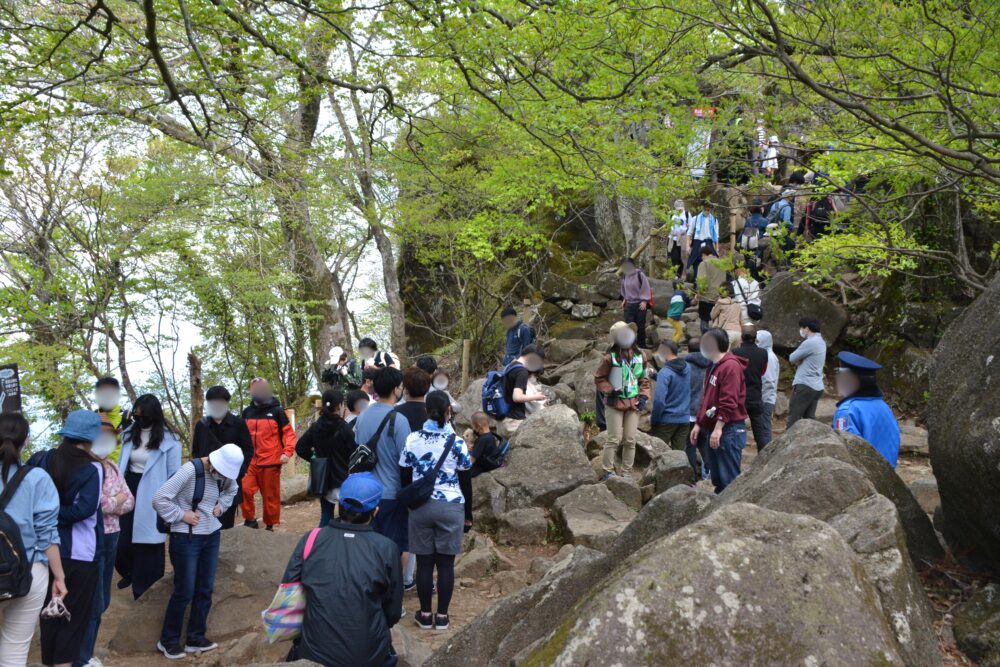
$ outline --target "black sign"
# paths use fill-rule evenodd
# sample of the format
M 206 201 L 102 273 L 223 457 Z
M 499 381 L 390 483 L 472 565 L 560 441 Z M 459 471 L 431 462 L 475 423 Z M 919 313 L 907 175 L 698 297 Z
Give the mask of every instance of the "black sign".
M 22 410 L 21 391 L 17 364 L 8 364 L 6 365 L 0 365 L 0 412 L 5 413 L 13 412 L 20 413 Z

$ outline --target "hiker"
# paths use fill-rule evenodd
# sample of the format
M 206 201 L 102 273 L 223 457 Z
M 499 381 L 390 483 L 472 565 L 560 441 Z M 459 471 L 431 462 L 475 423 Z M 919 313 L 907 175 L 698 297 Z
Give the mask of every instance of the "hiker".
M 173 571 L 173 589 L 167 605 L 157 649 L 168 659 L 183 658 L 186 653 L 201 653 L 216 649 L 219 645 L 206 637 L 207 621 L 211 606 L 220 547 L 221 525 L 219 518 L 234 502 L 238 488 L 236 480 L 244 465 L 244 455 L 239 446 L 230 443 L 214 450 L 205 457 L 195 458 L 185 464 L 155 492 L 152 502 L 156 512 L 170 528 L 170 560 Z M 182 644 L 182 630 L 186 611 L 190 603 L 191 607 Z
M 767 219 L 769 224 L 775 223 L 787 233 L 788 237 L 795 231 L 793 217 L 793 202 L 797 191 L 791 188 L 787 188 L 782 191 L 779 199 L 771 207 L 767 215 Z
M 746 360 L 729 352 L 729 337 L 722 329 L 712 328 L 701 338 L 702 352 L 715 364 L 707 374 L 697 418 L 689 439 L 695 444 L 703 431 L 708 434 L 709 441 L 708 456 L 712 482 L 718 495 L 741 473 L 742 450 L 746 445 L 746 427 L 744 423 L 748 416 L 745 409 L 746 394 L 745 375 Z
M 693 337 L 688 342 L 688 352 L 683 359 L 690 366 L 690 384 L 689 423 L 692 427 L 696 421 L 703 391 L 706 372 L 712 366 L 712 362 L 700 352 L 700 337 Z M 689 441 L 685 450 L 694 473 L 695 480 L 709 480 L 708 455 L 708 439 L 706 434 L 702 434 L 701 438 L 696 442 Z M 700 469 L 698 463 L 699 455 L 701 459 Z
M 103 541 L 103 523 L 100 507 L 103 467 L 90 452 L 93 443 L 101 433 L 101 418 L 97 413 L 87 410 L 76 410 L 69 414 L 59 434 L 63 439 L 59 446 L 34 454 L 27 464 L 47 471 L 58 493 L 58 545 L 65 581 L 59 589 L 54 584 L 49 588 L 40 622 L 41 663 L 45 665 L 68 665 L 78 660 L 83 642 L 94 610 L 99 571 L 98 560 Z
M 773 349 L 773 338 L 771 332 L 761 329 L 757 334 L 757 345 L 766 351 L 768 356 L 767 366 L 762 379 L 762 388 L 761 392 L 763 409 L 763 416 L 761 422 L 762 435 L 759 440 L 755 430 L 755 440 L 757 440 L 758 450 L 762 447 L 761 442 L 769 443 L 773 436 L 773 421 L 774 411 L 777 399 L 777 386 L 780 374 L 779 360 Z
M 345 399 L 345 407 L 347 411 L 345 418 L 346 422 L 354 429 L 357 419 L 367 408 L 370 402 L 370 396 L 360 389 L 348 392 Z
M 396 410 L 395 406 L 402 394 L 402 373 L 397 369 L 388 367 L 379 369 L 373 381 L 373 387 L 378 397 L 358 418 L 355 425 L 355 440 L 359 447 L 363 445 L 374 451 L 378 459 L 373 472 L 381 486 L 379 509 L 372 522 L 372 530 L 389 538 L 396 544 L 404 572 L 409 561 L 408 534 L 408 509 L 396 500 L 400 487 L 400 473 L 398 462 L 410 431 L 408 419 Z
M 320 516 L 319 527 L 325 527 L 331 521 L 339 493 L 339 488 L 349 474 L 349 460 L 356 447 L 354 431 L 349 423 L 343 418 L 344 400 L 340 390 L 327 390 L 322 393 L 320 411 L 317 418 L 297 441 L 295 451 L 300 458 L 310 462 L 315 458 L 327 459 L 326 474 L 320 499 Z
M 506 330 L 505 348 L 502 366 L 506 367 L 515 359 L 521 356 L 525 348 L 535 343 L 535 332 L 518 317 L 516 311 L 512 306 L 508 306 L 501 313 L 502 323 Z
M 342 394 L 360 388 L 363 382 L 363 364 L 354 359 L 349 358 L 347 352 L 343 351 L 340 355 L 336 364 L 325 369 L 321 376 L 321 381 L 334 389 L 340 390 Z
M 821 334 L 821 326 L 819 321 L 812 317 L 802 317 L 799 322 L 799 333 L 803 340 L 790 356 L 789 361 L 797 367 L 794 377 L 786 428 L 790 429 L 795 422 L 803 418 L 814 419 L 819 400 L 823 396 L 824 390 L 823 373 L 825 364 L 827 345 Z
M 760 319 L 761 293 L 759 282 L 748 274 L 748 270 L 742 266 L 738 266 L 735 270 L 736 277 L 732 284 L 733 299 L 738 303 L 741 309 L 741 320 L 743 324 L 752 324 L 755 319 L 754 315 L 756 311 L 756 318 Z
M 757 334 L 756 327 L 748 324 L 743 327 L 740 346 L 732 350 L 733 354 L 747 360 L 747 366 L 745 372 L 746 399 L 744 406 L 749 417 L 750 423 L 758 453 L 769 443 L 770 439 L 769 419 L 765 417 L 763 404 L 762 389 L 763 377 L 766 373 L 769 360 L 768 352 L 757 345 Z
M 296 439 L 295 431 L 278 399 L 274 395 L 267 379 L 257 377 L 250 381 L 249 387 L 251 402 L 243 411 L 242 416 L 251 435 L 254 453 L 242 483 L 242 499 L 241 510 L 244 520 L 244 526 L 256 529 L 260 527 L 256 519 L 256 496 L 259 490 L 262 499 L 263 519 L 267 530 L 272 531 L 280 522 L 281 498 L 281 469 L 291 458 L 295 451 Z
M 181 467 L 182 449 L 180 441 L 167 425 L 159 399 L 150 393 L 137 397 L 132 410 L 132 421 L 123 434 L 121 454 L 118 466 L 135 501 L 134 510 L 120 516 L 121 529 L 115 568 L 122 577 L 117 585 L 120 590 L 130 586 L 135 600 L 164 575 L 166 536 L 158 531 L 155 511 L 152 504 L 152 498 L 157 489 Z
M 373 474 L 367 473 L 352 473 L 342 484 L 338 506 L 338 518 L 322 529 L 315 529 L 301 538 L 290 559 L 282 579 L 282 583 L 299 583 L 304 590 L 305 605 L 300 639 L 291 658 L 315 662 L 326 667 L 392 667 L 398 663 L 391 645 L 390 630 L 401 618 L 403 591 L 399 556 L 395 542 L 373 531 L 372 522 L 379 514 L 383 487 Z
M 687 268 L 693 269 L 696 276 L 699 265 L 705 258 L 704 248 L 708 248 L 710 254 L 718 257 L 717 247 L 719 235 L 719 227 L 718 222 L 712 211 L 712 204 L 706 201 L 701 212 L 692 218 L 688 233 L 691 243 Z
M 424 477 L 433 476 L 435 481 L 430 499 L 418 507 L 409 511 L 409 546 L 417 561 L 416 582 L 421 609 L 415 614 L 415 622 L 422 629 L 446 630 L 449 626 L 449 607 L 454 587 L 454 561 L 462 550 L 465 513 L 464 504 L 472 501 L 464 496 L 459 483 L 459 471 L 471 469 L 472 463 L 465 441 L 456 435 L 450 424 L 451 414 L 450 400 L 442 391 L 429 393 L 426 402 L 428 418 L 422 429 L 409 434 L 405 447 L 398 460 L 402 485 L 407 486 Z M 436 570 L 437 604 L 436 612 L 432 614 L 432 596 Z
M 464 435 L 467 442 L 472 441 L 473 446 L 470 452 L 472 463 L 470 470 L 472 478 L 500 467 L 503 463 L 503 455 L 497 437 L 490 431 L 489 417 L 485 412 L 477 411 L 470 416 L 471 426 Z
M 740 339 L 742 328 L 742 311 L 739 304 L 732 297 L 732 290 L 729 284 L 723 283 L 719 289 L 720 295 L 712 309 L 711 316 L 711 326 L 725 331 L 729 337 L 731 347 L 735 347 Z
M 679 347 L 674 341 L 661 341 L 658 350 L 664 361 L 664 366 L 657 374 L 651 414 L 651 427 L 650 434 L 661 439 L 675 449 L 681 451 L 685 450 L 690 429 L 690 403 L 691 397 L 690 382 L 691 369 L 686 361 L 678 357 Z
M 373 385 L 374 379 L 380 369 L 373 366 L 366 366 L 363 371 L 363 377 L 361 390 L 368 396 L 369 403 L 373 402 L 377 399 Z
M 678 280 L 674 282 L 674 290 L 668 308 L 667 319 L 674 331 L 672 341 L 679 344 L 683 340 L 684 332 L 684 326 L 682 320 L 683 314 L 687 307 L 692 304 L 692 299 L 685 288 L 684 283 Z
M 603 474 L 602 481 L 614 476 L 617 450 L 621 447 L 622 453 L 621 475 L 630 475 L 634 463 L 639 417 L 649 397 L 649 382 L 645 375 L 646 357 L 636 343 L 636 323 L 617 322 L 608 330 L 612 343 L 602 358 L 594 376 L 597 389 L 603 397 L 608 438 L 603 448 L 602 461 Z
M 445 392 L 448 396 L 451 403 L 452 413 L 455 416 L 461 412 L 462 407 L 455 399 L 449 391 L 450 381 L 450 375 L 444 368 L 438 367 L 431 375 L 431 385 L 434 390 Z
M 48 591 L 51 571 L 51 597 L 63 599 L 67 597 L 66 577 L 60 552 L 59 517 L 61 508 L 59 493 L 50 476 L 44 470 L 22 465 L 22 453 L 29 440 L 29 423 L 20 413 L 0 413 L 0 478 L 3 482 L 3 491 L 0 495 L 0 510 L 12 519 L 24 549 L 24 558 L 30 569 L 30 582 L 25 590 L 22 582 L 22 596 L 0 601 L 0 667 L 22 667 L 27 664 L 29 651 L 38 618 Z
M 831 215 L 835 214 L 837 210 L 833 197 L 827 193 L 821 193 L 813 200 L 808 203 L 803 217 L 798 227 L 798 234 L 810 241 L 814 240 L 828 233 Z
M 670 260 L 670 272 L 672 276 L 678 278 L 682 276 L 687 259 L 688 233 L 693 217 L 686 210 L 683 200 L 675 200 L 675 207 L 676 211 L 671 218 L 672 224 L 668 239 L 668 252 Z
M 119 435 L 118 440 L 118 445 L 109 458 L 113 463 L 117 463 L 120 453 L 120 435 L 127 423 L 129 415 L 120 407 L 121 395 L 120 384 L 116 378 L 108 376 L 98 379 L 95 384 L 95 401 L 97 405 L 97 412 L 103 419 L 107 419 L 116 430 Z
M 545 351 L 540 345 L 532 344 L 522 349 L 520 356 L 507 366 L 503 373 L 503 395 L 509 409 L 506 417 L 498 421 L 497 432 L 501 438 L 510 439 L 527 416 L 525 404 L 531 401 L 544 401 L 547 397 L 542 393 L 529 393 L 528 388 L 531 374 L 541 371 L 544 367 Z
M 696 273 L 696 279 L 698 310 L 702 333 L 711 327 L 712 312 L 716 302 L 720 296 L 720 290 L 727 280 L 726 272 L 713 261 L 708 258 L 713 252 L 709 246 L 703 246 L 700 251 L 702 255 L 702 260 L 698 265 Z
M 638 268 L 629 256 L 622 261 L 621 268 L 623 275 L 620 290 L 620 294 L 622 298 L 623 319 L 626 324 L 635 322 L 637 335 L 637 344 L 639 348 L 646 348 L 646 319 L 647 311 L 652 303 L 652 288 L 645 274 Z
M 897 465 L 900 443 L 900 431 L 897 419 L 885 400 L 877 382 L 876 373 L 882 367 L 872 360 L 852 352 L 842 351 L 837 355 L 840 362 L 836 378 L 837 391 L 842 398 L 833 419 L 833 428 L 857 435 L 866 440 L 894 469 Z
M 432 378 L 439 368 L 437 360 L 433 356 L 424 354 L 418 357 L 415 361 L 414 366 L 422 370 L 428 374 Z
M 359 353 L 364 361 L 365 367 L 383 368 L 387 367 L 398 368 L 398 358 L 389 351 L 385 350 L 381 351 L 378 349 L 378 345 L 371 337 L 367 337 L 358 342 L 358 347 Z
M 761 166 L 766 176 L 770 179 L 774 177 L 778 170 L 779 166 L 779 137 L 773 134 L 769 139 L 764 158 Z
M 76 664 L 84 666 L 98 667 L 100 663 L 93 656 L 102 617 L 111 602 L 112 582 L 120 532 L 120 515 L 134 510 L 134 498 L 115 462 L 109 458 L 119 447 L 118 431 L 107 418 L 102 417 L 100 433 L 93 442 L 91 453 L 102 465 L 103 480 L 100 500 L 104 534 L 103 544 L 98 549 L 96 561 L 98 565 L 98 576 L 94 599 L 94 605 Z
M 427 413 L 425 405 L 425 398 L 430 388 L 431 380 L 430 374 L 415 366 L 406 369 L 402 374 L 403 392 L 403 400 L 396 407 L 396 411 L 407 419 L 411 432 L 420 430 L 427 420 Z
M 242 502 L 242 483 L 254 454 L 254 447 L 250 432 L 243 418 L 234 414 L 230 410 L 231 393 L 224 387 L 216 385 L 208 389 L 205 395 L 205 416 L 195 424 L 191 447 L 191 458 L 202 458 L 226 444 L 236 444 L 243 452 L 244 462 L 237 480 L 238 487 L 236 499 L 219 519 L 223 529 L 231 529 L 235 524 L 236 507 Z

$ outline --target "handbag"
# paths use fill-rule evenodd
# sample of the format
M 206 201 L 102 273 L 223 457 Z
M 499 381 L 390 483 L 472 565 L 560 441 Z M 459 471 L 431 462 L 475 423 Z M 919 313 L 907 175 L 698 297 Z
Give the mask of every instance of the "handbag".
M 314 497 L 323 497 L 329 489 L 329 479 L 330 459 L 326 457 L 314 457 L 310 461 L 309 481 L 307 491 L 307 495 Z
M 300 582 L 281 583 L 269 607 L 260 613 L 269 643 L 297 638 L 301 633 L 306 603 L 305 590 Z M 303 552 L 303 563 L 307 560 L 313 548 L 316 539 L 321 529 L 313 528 L 309 534 Z
M 763 316 L 763 312 L 762 307 L 758 304 L 749 303 L 745 294 L 739 279 L 734 280 L 747 308 L 747 314 L 751 320 L 757 321 L 761 320 Z
M 358 444 L 350 456 L 348 468 L 349 473 L 362 472 L 368 472 L 374 470 L 378 462 L 377 445 L 387 424 L 389 425 L 389 437 L 394 439 L 396 410 L 392 409 L 383 419 L 373 436 L 365 444 Z
M 449 437 L 441 454 L 431 474 L 425 475 L 418 480 L 403 488 L 398 492 L 397 499 L 409 509 L 414 510 L 425 504 L 431 498 L 437 478 L 438 473 L 454 444 L 456 436 L 453 432 Z

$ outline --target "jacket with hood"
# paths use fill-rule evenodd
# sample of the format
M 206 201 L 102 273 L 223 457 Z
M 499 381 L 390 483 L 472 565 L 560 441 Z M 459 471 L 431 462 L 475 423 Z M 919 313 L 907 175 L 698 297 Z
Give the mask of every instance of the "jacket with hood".
M 595 382 L 597 390 L 605 397 L 605 406 L 621 411 L 639 410 L 639 404 L 643 398 L 648 400 L 650 393 L 650 381 L 644 375 L 638 378 L 638 395 L 630 398 L 624 397 L 621 392 L 615 390 L 610 379 L 612 368 L 616 365 L 612 358 L 612 354 L 609 350 L 603 356 L 595 374 Z M 636 354 L 640 355 L 645 367 L 647 361 L 646 356 L 641 350 L 627 357 L 623 357 L 616 347 L 615 356 L 619 364 L 623 363 L 632 364 Z
M 766 351 L 768 356 L 768 361 L 766 369 L 762 378 L 762 403 L 766 405 L 775 405 L 777 398 L 777 387 L 780 369 L 779 360 L 773 349 L 773 338 L 769 331 L 762 330 L 757 332 L 757 340 L 758 346 Z
M 690 394 L 689 421 L 694 422 L 697 416 L 700 406 L 706 371 L 711 367 L 712 362 L 700 352 L 689 353 L 683 358 L 690 368 Z
M 244 410 L 242 416 L 250 432 L 254 447 L 253 465 L 260 467 L 277 466 L 281 465 L 281 456 L 285 455 L 290 459 L 295 452 L 296 434 L 284 410 L 277 399 L 273 397 L 270 401 L 264 404 L 253 402 Z
M 713 325 L 726 331 L 740 333 L 742 330 L 742 308 L 733 298 L 726 296 L 718 299 L 712 309 L 711 314 Z
M 748 364 L 747 359 L 728 353 L 706 374 L 701 404 L 698 411 L 697 422 L 702 429 L 709 431 L 715 428 L 717 421 L 725 424 L 745 421 L 749 417 L 745 408 L 746 396 L 745 371 Z M 714 406 L 716 411 L 713 417 L 709 417 L 707 411 Z
M 349 423 L 342 419 L 321 415 L 298 440 L 295 446 L 295 452 L 302 459 L 309 461 L 314 457 L 330 459 L 327 471 L 327 489 L 339 488 L 349 473 L 349 460 L 356 447 L 354 431 Z
M 768 363 L 767 351 L 761 348 L 754 342 L 743 342 L 741 346 L 731 351 L 736 355 L 748 361 L 745 375 L 746 389 L 746 405 L 748 412 L 759 414 L 762 409 L 762 378 L 766 371 Z
M 676 358 L 666 363 L 656 376 L 656 385 L 652 405 L 651 424 L 684 424 L 689 423 L 690 402 L 691 398 L 690 382 L 691 369 L 684 359 Z

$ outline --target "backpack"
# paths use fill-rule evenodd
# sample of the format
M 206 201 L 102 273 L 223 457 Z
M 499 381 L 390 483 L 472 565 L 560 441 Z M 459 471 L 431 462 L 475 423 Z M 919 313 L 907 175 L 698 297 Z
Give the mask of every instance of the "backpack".
M 506 373 L 516 367 L 524 367 L 519 362 L 513 361 L 500 371 L 490 371 L 484 383 L 481 394 L 483 412 L 496 419 L 505 419 L 509 413 L 510 407 L 505 399 L 503 386 Z
M 5 486 L 3 493 L 0 497 L 0 601 L 24 597 L 30 592 L 32 580 L 31 567 L 19 528 L 13 518 L 5 512 L 6 507 L 21 483 L 31 469 L 31 466 L 18 466 L 17 472 Z
M 383 419 L 373 436 L 365 444 L 358 444 L 350 456 L 348 464 L 348 471 L 352 474 L 356 472 L 369 472 L 375 469 L 378 461 L 377 445 L 387 424 L 389 425 L 389 437 L 394 439 L 396 410 L 392 409 Z
M 200 458 L 191 459 L 195 470 L 195 487 L 193 491 L 190 511 L 196 512 L 199 505 L 204 497 L 205 481 L 205 472 L 204 465 Z M 171 524 L 168 523 L 157 514 L 156 523 L 156 527 L 158 532 L 169 535 L 171 532 Z M 193 527 L 189 525 L 188 530 L 189 534 L 193 532 Z M 221 496 L 221 482 L 218 482 Z
M 750 250 L 752 251 L 757 249 L 759 244 L 759 229 L 752 226 L 745 226 L 739 238 L 738 244 L 741 249 Z

